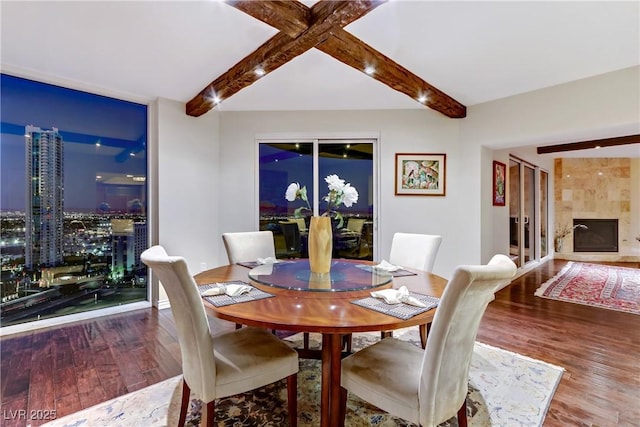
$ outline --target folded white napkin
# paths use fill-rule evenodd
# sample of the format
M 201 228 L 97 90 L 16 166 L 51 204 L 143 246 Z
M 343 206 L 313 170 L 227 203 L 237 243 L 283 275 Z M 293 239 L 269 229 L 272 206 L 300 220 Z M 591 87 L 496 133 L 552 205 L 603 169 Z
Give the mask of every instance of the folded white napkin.
M 201 294 L 204 296 L 213 296 L 225 294 L 229 296 L 238 296 L 242 294 L 250 292 L 252 286 L 237 284 L 231 284 L 227 285 L 223 284 L 217 284 L 219 285 L 206 291 Z
M 258 258 L 256 262 L 259 264 L 270 264 L 279 262 L 280 261 L 273 257 L 268 257 L 264 258 Z
M 395 304 L 404 303 L 415 306 L 420 307 L 426 307 L 426 305 L 422 302 L 416 298 L 409 295 L 409 292 L 405 285 L 397 289 L 386 289 L 378 291 L 371 292 L 371 296 L 375 298 L 381 298 L 388 304 Z
M 392 272 L 396 271 L 402 268 L 402 267 L 394 265 L 385 260 L 382 260 L 379 264 L 374 267 L 377 269 Z

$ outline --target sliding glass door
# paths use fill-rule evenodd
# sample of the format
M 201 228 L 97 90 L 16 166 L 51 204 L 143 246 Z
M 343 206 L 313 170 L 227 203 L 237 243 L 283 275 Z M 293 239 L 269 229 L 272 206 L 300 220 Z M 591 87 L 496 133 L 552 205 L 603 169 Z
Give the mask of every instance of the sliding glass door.
M 521 221 L 521 178 L 520 163 L 510 158 L 509 165 L 509 224 L 510 246 L 510 256 L 519 268 L 521 265 L 521 257 L 522 247 L 520 243 L 521 239 L 520 225 Z
M 535 166 L 512 156 L 509 162 L 509 208 L 510 218 L 509 222 L 510 248 L 510 255 L 519 268 L 530 262 L 540 259 L 548 254 L 547 230 L 548 226 L 548 173 Z
M 338 208 L 343 220 L 334 219 L 334 257 L 362 259 L 373 259 L 374 247 L 374 181 L 374 160 L 375 140 L 365 139 L 353 140 L 259 141 L 259 229 L 273 231 L 277 256 L 281 258 L 288 257 L 307 256 L 306 238 L 311 215 L 322 215 L 327 209 L 327 202 L 323 199 L 329 192 L 325 178 L 330 175 L 336 175 L 357 190 L 359 196 L 357 202 L 350 207 L 342 205 Z M 291 202 L 285 198 L 285 192 L 292 182 L 305 189 L 308 203 L 299 198 Z M 291 227 L 290 223 L 296 223 L 297 227 Z
M 540 248 L 540 258 L 544 257 L 548 255 L 549 242 L 548 237 L 548 181 L 549 183 L 548 174 L 546 171 L 540 170 L 540 184 L 539 188 L 540 200 L 540 235 L 541 239 Z
M 524 247 L 522 251 L 525 263 L 532 261 L 536 258 L 536 239 L 535 233 L 537 217 L 535 207 L 536 202 L 535 181 L 535 172 L 534 168 L 527 164 L 523 164 L 523 184 L 522 186 L 524 199 L 523 208 L 524 242 Z

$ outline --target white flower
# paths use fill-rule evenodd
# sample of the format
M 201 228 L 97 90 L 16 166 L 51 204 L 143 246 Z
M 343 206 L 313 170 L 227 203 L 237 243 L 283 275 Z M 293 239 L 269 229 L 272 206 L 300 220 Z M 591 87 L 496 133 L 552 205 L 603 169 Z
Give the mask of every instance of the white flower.
M 337 175 L 333 174 L 326 177 L 325 180 L 327 183 L 330 191 L 334 191 L 338 193 L 342 192 L 345 186 L 345 181 L 339 178 Z
M 291 183 L 288 187 L 285 194 L 285 198 L 290 202 L 291 202 L 295 201 L 298 196 L 298 193 L 300 189 L 300 187 L 299 183 Z
M 344 195 L 343 198 L 343 202 L 346 207 L 350 207 L 355 203 L 358 201 L 359 194 L 358 193 L 356 189 L 349 184 L 346 184 L 346 185 L 343 191 Z
M 321 216 L 334 216 L 338 221 L 338 228 L 342 227 L 343 221 L 342 215 L 336 211 L 337 207 L 343 204 L 347 207 L 351 207 L 355 203 L 357 203 L 359 195 L 356 188 L 347 183 L 336 175 L 334 174 L 326 176 L 325 181 L 328 185 L 329 191 L 328 195 L 322 198 L 327 202 L 327 210 Z M 288 186 L 284 197 L 290 202 L 294 202 L 298 198 L 306 202 L 307 206 L 300 207 L 296 209 L 294 215 L 300 217 L 302 210 L 311 210 L 307 197 L 306 186 L 300 187 L 300 183 L 294 182 Z

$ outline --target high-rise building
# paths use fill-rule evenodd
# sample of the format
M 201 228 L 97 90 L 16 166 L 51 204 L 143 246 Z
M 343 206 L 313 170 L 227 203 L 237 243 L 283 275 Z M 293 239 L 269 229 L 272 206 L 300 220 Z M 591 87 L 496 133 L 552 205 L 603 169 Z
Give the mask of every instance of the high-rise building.
M 25 127 L 26 167 L 26 181 L 25 262 L 27 269 L 39 266 L 54 266 L 63 262 L 63 218 L 64 196 L 64 144 L 61 136 L 56 128 L 46 130 L 30 125 Z
M 143 265 L 140 260 L 140 255 L 147 247 L 147 230 L 145 222 L 135 222 L 130 219 L 111 219 L 112 235 L 112 271 L 118 276 L 123 275 L 125 270 L 130 272 L 141 268 Z

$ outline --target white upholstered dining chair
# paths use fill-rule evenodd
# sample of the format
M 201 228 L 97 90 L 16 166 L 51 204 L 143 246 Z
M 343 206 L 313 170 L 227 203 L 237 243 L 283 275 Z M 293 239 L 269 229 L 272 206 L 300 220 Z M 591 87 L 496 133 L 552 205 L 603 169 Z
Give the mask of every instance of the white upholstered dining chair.
M 428 272 L 432 272 L 438 250 L 442 241 L 441 235 L 435 235 L 411 233 L 404 233 L 396 232 L 393 237 L 390 251 L 389 260 L 391 264 L 398 265 Z
M 232 264 L 243 262 L 252 262 L 258 260 L 258 258 L 275 258 L 275 245 L 272 231 L 251 231 L 247 232 L 231 232 L 223 233 L 222 237 L 225 247 L 229 263 Z
M 494 256 L 488 264 L 479 266 L 463 265 L 457 267 L 445 288 L 437 309 L 425 349 L 390 336 L 343 359 L 341 377 L 341 416 L 344 424 L 348 391 L 391 414 L 424 427 L 433 427 L 457 415 L 459 427 L 467 427 L 466 398 L 468 390 L 468 375 L 478 329 L 487 306 L 494 298 L 495 292 L 510 282 L 516 271 L 516 266 L 507 256 L 499 254 Z
M 191 391 L 206 404 L 202 416 L 202 426 L 213 427 L 216 399 L 249 391 L 287 378 L 289 426 L 297 426 L 297 373 L 299 368 L 297 352 L 265 329 L 247 327 L 212 337 L 203 302 L 194 280 L 183 257 L 168 255 L 162 246 L 154 246 L 142 252 L 141 259 L 159 279 L 167 293 L 176 326 L 182 359 L 183 385 L 179 425 L 184 426 L 189 405 Z
M 438 251 L 442 241 L 442 237 L 438 235 L 396 232 L 393 237 L 388 261 L 392 264 L 424 271 L 431 273 L 433 268 Z M 421 341 L 423 348 L 426 344 L 426 339 L 429 326 L 424 324 L 419 326 Z M 382 338 L 391 334 L 387 332 L 383 332 Z

